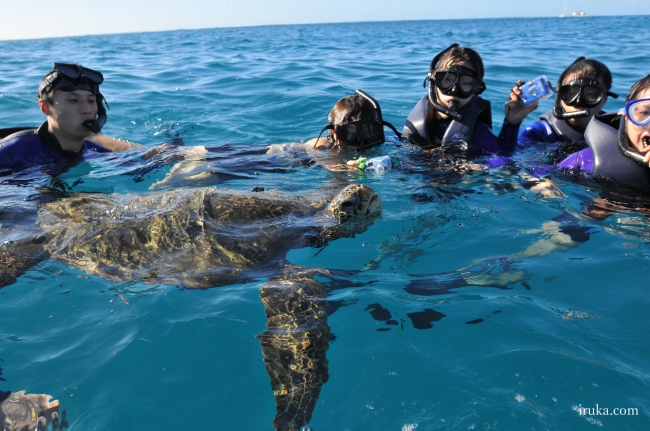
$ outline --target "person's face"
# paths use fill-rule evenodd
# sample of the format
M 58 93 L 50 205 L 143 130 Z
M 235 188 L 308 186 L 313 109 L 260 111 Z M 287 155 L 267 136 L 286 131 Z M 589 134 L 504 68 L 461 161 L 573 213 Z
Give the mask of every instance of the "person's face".
M 76 138 L 84 138 L 88 136 L 93 132 L 82 124 L 88 120 L 95 120 L 98 108 L 96 101 L 96 96 L 86 90 L 76 90 L 71 92 L 67 92 L 55 90 L 51 106 L 40 99 L 41 110 L 48 116 L 49 127 L 54 131 L 58 131 L 64 135 Z
M 577 118 L 573 118 L 566 120 L 572 123 L 579 126 L 584 127 L 588 124 L 592 117 L 600 112 L 607 101 L 607 94 L 605 93 L 604 97 L 598 105 L 592 108 L 588 108 L 591 114 L 587 117 Z M 564 112 L 568 113 L 580 111 L 586 108 L 580 107 L 576 107 L 567 105 L 564 101 L 560 99 L 560 102 Z M 563 80 L 562 85 L 566 85 L 570 82 L 576 79 L 584 78 L 575 74 L 570 74 Z M 602 79 L 598 78 L 597 82 L 604 87 Z
M 456 96 L 451 96 L 443 94 L 440 89 L 436 88 L 436 93 L 438 101 L 440 104 L 448 108 L 450 105 L 451 101 L 455 100 L 458 102 L 457 109 L 460 109 L 466 105 L 474 96 L 473 95 L 463 98 Z M 468 68 L 475 72 L 476 72 L 470 63 L 465 61 L 461 61 L 457 62 L 452 62 L 446 65 L 441 70 L 447 69 L 453 66 L 463 66 Z
M 639 151 L 643 150 L 645 147 L 650 145 L 650 124 L 643 126 L 637 126 L 627 119 L 625 125 L 628 138 L 631 145 Z M 647 88 L 636 96 L 635 99 L 639 99 L 650 98 L 650 88 Z M 650 105 L 649 103 L 647 111 L 650 111 Z

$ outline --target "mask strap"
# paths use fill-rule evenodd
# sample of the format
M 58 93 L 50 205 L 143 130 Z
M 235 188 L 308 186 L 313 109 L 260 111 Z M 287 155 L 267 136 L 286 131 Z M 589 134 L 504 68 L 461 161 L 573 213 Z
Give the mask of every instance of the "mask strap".
M 383 125 L 390 128 L 393 131 L 400 141 L 403 140 L 404 140 L 401 133 L 397 131 L 395 127 L 390 123 L 382 120 L 382 125 Z
M 461 46 L 457 43 L 454 43 L 436 55 L 433 59 L 430 65 L 429 72 L 430 74 L 434 71 L 436 66 L 438 62 L 442 57 L 445 54 L 452 49 Z

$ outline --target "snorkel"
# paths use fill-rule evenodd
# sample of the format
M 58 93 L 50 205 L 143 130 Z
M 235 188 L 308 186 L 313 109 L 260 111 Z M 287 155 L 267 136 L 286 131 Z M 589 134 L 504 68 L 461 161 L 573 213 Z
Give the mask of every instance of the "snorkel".
M 624 156 L 634 161 L 643 166 L 648 166 L 644 160 L 644 154 L 633 148 L 629 142 L 628 136 L 626 130 L 626 126 L 625 117 L 621 116 L 618 134 L 618 145 L 619 149 Z M 647 137 L 643 141 L 645 148 L 650 144 Z
M 106 107 L 110 108 L 104 97 L 101 93 L 98 92 L 96 93 L 98 110 L 97 117 L 95 120 L 87 120 L 82 124 L 96 134 L 100 132 L 102 128 L 106 123 L 108 119 L 107 114 Z
M 76 64 L 69 64 L 53 63 L 53 71 L 44 78 L 38 87 L 37 97 L 47 101 L 49 93 L 53 90 L 68 92 L 79 90 L 85 90 L 96 96 L 97 110 L 97 118 L 85 121 L 81 124 L 95 133 L 99 133 L 108 120 L 106 108 L 110 108 L 104 97 L 99 91 L 99 86 L 103 81 L 103 76 L 100 72 L 80 66 Z

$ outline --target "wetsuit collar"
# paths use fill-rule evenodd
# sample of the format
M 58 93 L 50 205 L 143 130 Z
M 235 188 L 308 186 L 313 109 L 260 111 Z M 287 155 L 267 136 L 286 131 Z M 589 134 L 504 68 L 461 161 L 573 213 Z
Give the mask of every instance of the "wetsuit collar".
M 51 133 L 48 128 L 48 123 L 46 120 L 36 131 L 36 132 L 46 148 L 51 151 L 58 154 L 63 155 L 75 155 L 81 153 L 83 147 L 77 152 L 63 150 L 56 136 Z

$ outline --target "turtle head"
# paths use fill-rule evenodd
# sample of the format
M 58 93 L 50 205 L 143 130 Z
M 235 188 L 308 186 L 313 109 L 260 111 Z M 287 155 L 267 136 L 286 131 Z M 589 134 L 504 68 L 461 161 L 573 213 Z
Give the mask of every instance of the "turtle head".
M 382 204 L 379 195 L 375 194 L 374 190 L 369 187 L 361 185 L 349 185 L 333 198 L 327 209 L 341 220 L 345 220 L 356 217 L 363 216 L 367 216 L 380 211 Z

